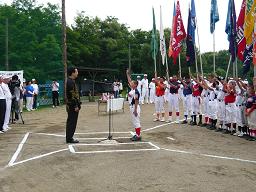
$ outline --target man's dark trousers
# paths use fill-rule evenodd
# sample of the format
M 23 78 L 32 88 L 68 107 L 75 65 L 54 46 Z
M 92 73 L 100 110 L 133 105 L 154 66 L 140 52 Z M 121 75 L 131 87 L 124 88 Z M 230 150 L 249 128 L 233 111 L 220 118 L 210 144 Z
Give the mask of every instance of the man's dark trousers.
M 74 111 L 74 108 L 72 108 L 67 110 L 68 116 L 66 126 L 66 141 L 68 142 L 73 140 L 73 137 L 76 129 L 78 117 L 79 112 Z

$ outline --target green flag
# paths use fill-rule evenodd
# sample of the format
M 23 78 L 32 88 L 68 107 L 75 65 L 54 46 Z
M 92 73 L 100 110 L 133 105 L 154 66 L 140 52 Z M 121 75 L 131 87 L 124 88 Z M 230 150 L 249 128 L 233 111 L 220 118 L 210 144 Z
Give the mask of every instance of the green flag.
M 158 51 L 157 39 L 156 28 L 155 19 L 154 8 L 152 8 L 153 14 L 153 25 L 152 34 L 151 45 L 151 49 L 152 57 L 155 61 L 156 60 L 156 56 Z

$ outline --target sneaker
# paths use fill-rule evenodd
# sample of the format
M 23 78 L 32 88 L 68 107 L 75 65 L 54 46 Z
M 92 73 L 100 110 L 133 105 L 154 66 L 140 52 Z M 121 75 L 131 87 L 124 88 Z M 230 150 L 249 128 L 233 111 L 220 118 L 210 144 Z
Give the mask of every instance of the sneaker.
M 165 122 L 165 118 L 163 118 L 159 121 L 164 122 Z
M 141 141 L 141 136 L 137 137 L 139 136 L 135 135 L 131 138 L 131 141 Z
M 182 120 L 182 124 L 187 124 L 188 123 L 185 119 L 183 122 Z
M 176 124 L 180 124 L 180 120 L 176 120 L 175 122 Z
M 234 136 L 236 136 L 240 135 L 240 132 L 237 132 L 232 135 Z
M 1 131 L 0 130 L 0 134 L 3 134 L 5 132 Z
M 238 135 L 236 136 L 240 137 L 243 137 L 244 134 L 242 132 Z
M 158 118 L 155 118 L 153 121 L 155 122 L 160 121 Z
M 198 124 L 196 125 L 201 126 L 203 125 L 201 121 L 200 120 Z
M 194 126 L 198 124 L 195 122 L 193 122 L 192 121 L 191 126 Z
M 223 129 L 219 128 L 214 131 L 216 132 L 222 132 L 222 130 Z

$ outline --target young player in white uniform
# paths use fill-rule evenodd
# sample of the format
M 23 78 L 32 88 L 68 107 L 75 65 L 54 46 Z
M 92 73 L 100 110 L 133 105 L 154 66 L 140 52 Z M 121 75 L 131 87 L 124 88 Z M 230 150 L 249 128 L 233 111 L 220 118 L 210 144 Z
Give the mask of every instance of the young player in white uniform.
M 133 141 L 140 141 L 141 139 L 141 132 L 140 115 L 140 106 L 139 104 L 140 94 L 137 88 L 138 84 L 138 82 L 136 81 L 132 81 L 131 79 L 129 70 L 126 71 L 126 72 L 129 85 L 131 89 L 131 90 L 128 94 L 128 99 L 130 108 L 130 112 L 133 126 L 136 134 L 130 139 Z
M 179 84 L 177 80 L 177 76 L 175 74 L 171 79 L 170 77 L 169 86 L 169 98 L 168 103 L 169 117 L 167 121 L 168 122 L 172 122 L 173 119 L 172 118 L 173 111 L 177 112 L 176 113 L 176 123 L 179 123 L 180 119 L 179 106 L 179 100 L 178 96 Z
M 142 104 L 144 104 L 144 101 L 147 105 L 148 104 L 149 90 L 149 86 L 147 76 L 147 74 L 144 74 L 144 78 L 141 80 L 142 88 L 141 103 Z
M 218 85 L 216 90 L 217 96 L 217 118 L 219 122 L 219 126 L 216 130 L 216 132 L 222 131 L 225 119 L 225 104 L 224 100 L 225 96 L 225 92 L 223 90 L 223 78 L 220 78 L 218 82 Z
M 155 101 L 155 78 L 152 78 L 152 80 L 149 85 L 149 99 L 150 103 L 154 103 Z

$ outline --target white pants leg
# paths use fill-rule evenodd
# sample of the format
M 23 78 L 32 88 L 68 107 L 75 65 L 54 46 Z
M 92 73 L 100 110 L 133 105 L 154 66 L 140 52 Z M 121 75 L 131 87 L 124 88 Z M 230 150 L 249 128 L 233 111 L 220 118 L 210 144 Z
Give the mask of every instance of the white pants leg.
M 163 112 L 164 106 L 164 97 L 163 96 L 157 97 L 156 95 L 155 100 L 155 109 L 157 114 L 159 114 Z
M 224 122 L 225 120 L 225 105 L 224 101 L 216 101 L 218 102 L 217 105 L 217 117 L 220 122 Z
M 213 120 L 217 119 L 217 101 L 215 98 L 213 101 L 209 101 L 209 118 L 213 119 Z
M 200 97 L 198 96 L 196 97 L 192 96 L 192 111 L 193 115 L 198 115 L 200 111 Z
M 138 104 L 137 108 L 137 111 L 138 115 L 137 116 L 133 115 L 135 114 L 133 113 L 135 108 L 134 109 L 134 105 L 132 106 L 130 106 L 130 111 L 132 123 L 134 128 L 141 128 L 140 119 L 140 107 Z
M 226 111 L 225 122 L 227 124 L 234 123 L 236 122 L 235 118 L 236 116 L 235 107 L 235 103 L 229 103 L 225 105 L 225 113 Z
M 191 105 L 192 95 L 191 94 L 189 95 L 184 96 L 183 104 L 184 110 L 184 115 L 189 116 L 187 115 L 191 115 Z
M 155 90 L 150 89 L 150 103 L 154 103 L 155 101 Z
M 33 100 L 33 98 L 31 97 L 26 97 L 26 106 L 27 110 L 32 110 Z
M 6 99 L 6 105 L 5 118 L 3 128 L 4 129 L 8 128 L 8 125 L 10 120 L 11 108 L 12 100 L 10 99 Z

